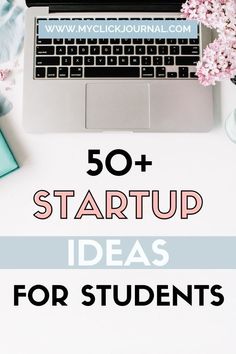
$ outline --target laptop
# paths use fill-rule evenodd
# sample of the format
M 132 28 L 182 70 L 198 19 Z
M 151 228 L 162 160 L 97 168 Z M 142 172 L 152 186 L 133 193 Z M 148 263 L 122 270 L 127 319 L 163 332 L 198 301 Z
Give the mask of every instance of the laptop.
M 39 21 L 87 21 L 135 21 L 136 25 L 140 21 L 178 21 L 182 18 L 180 12 L 182 1 L 132 0 L 26 0 L 28 8 L 26 18 L 23 104 L 23 118 L 25 130 L 32 133 L 69 132 L 108 132 L 120 131 L 143 132 L 205 132 L 211 130 L 213 122 L 212 88 L 200 86 L 196 76 L 196 65 L 202 54 L 204 48 L 211 40 L 211 31 L 199 25 L 197 38 L 163 38 L 159 37 L 137 38 L 127 36 L 123 38 L 101 38 L 72 38 L 43 38 L 39 36 Z

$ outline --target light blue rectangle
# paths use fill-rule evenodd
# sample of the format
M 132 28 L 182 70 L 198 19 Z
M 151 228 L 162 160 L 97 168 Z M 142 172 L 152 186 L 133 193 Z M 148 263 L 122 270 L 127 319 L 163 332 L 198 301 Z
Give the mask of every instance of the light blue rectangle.
M 185 20 L 181 19 L 177 20 L 54 20 L 50 20 L 39 20 L 39 38 L 61 39 L 65 38 L 70 39 L 77 39 L 75 38 L 87 39 L 128 38 L 142 39 L 155 38 L 161 39 L 166 38 L 198 38 L 198 25 L 197 21 L 191 20 Z
M 151 237 L 147 236 L 139 237 L 116 237 L 112 236 L 108 237 L 71 237 L 0 237 L 0 269 L 125 269 L 227 269 L 236 269 L 236 237 Z M 111 266 L 107 265 L 106 254 L 107 240 L 120 240 L 120 247 L 123 253 L 114 258 L 126 261 L 135 243 L 139 242 L 146 256 L 150 261 L 150 265 L 146 266 L 139 263 L 128 266 Z M 91 240 L 99 244 L 103 251 L 103 255 L 99 263 L 93 266 L 78 266 L 78 249 L 80 240 Z M 151 262 L 156 256 L 153 251 L 153 243 L 157 240 L 161 240 L 166 243 L 161 247 L 169 253 L 169 260 L 164 266 L 156 266 Z M 68 255 L 69 245 L 69 240 L 73 242 L 76 255 L 74 262 L 74 266 L 70 264 Z M 86 258 L 90 259 L 94 257 L 94 248 L 88 248 L 86 252 Z

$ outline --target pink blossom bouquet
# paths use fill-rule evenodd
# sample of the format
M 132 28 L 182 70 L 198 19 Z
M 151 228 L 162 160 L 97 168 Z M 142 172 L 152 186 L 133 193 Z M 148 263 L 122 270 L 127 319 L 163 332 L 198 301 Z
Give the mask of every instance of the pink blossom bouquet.
M 228 79 L 233 78 L 236 74 L 236 0 L 187 0 L 182 7 L 182 12 L 186 18 L 199 21 L 211 29 L 215 28 L 220 36 L 204 50 L 204 54 L 202 59 L 197 66 L 197 75 L 201 84 L 205 86 L 211 85 L 215 85 L 216 82 L 228 78 Z

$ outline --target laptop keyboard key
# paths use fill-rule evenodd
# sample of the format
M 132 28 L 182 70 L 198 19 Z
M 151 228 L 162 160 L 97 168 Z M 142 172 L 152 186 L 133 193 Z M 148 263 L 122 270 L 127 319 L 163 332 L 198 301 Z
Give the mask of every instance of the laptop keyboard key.
M 109 46 L 102 46 L 102 54 L 105 55 L 110 55 L 111 53 L 111 47 Z
M 94 57 L 88 56 L 84 58 L 84 65 L 94 65 Z
M 146 46 L 137 46 L 136 49 L 136 55 L 145 55 L 146 48 L 144 47 Z
M 179 46 L 170 46 L 170 54 L 173 55 L 179 55 Z
M 152 67 L 142 67 L 142 77 L 145 78 L 153 78 L 154 76 L 154 68 Z
M 81 56 L 77 56 L 73 57 L 73 65 L 75 66 L 79 66 L 83 65 L 83 57 Z
M 144 44 L 150 44 L 148 45 L 154 44 L 154 39 L 151 39 L 147 38 L 149 39 L 144 39 Z
M 110 44 L 120 44 L 120 39 L 110 39 Z
M 153 58 L 153 65 L 158 66 L 156 65 L 160 66 L 158 65 L 162 66 L 163 64 L 163 58 L 161 56 L 157 56 Z
M 124 49 L 124 54 L 129 55 L 133 55 L 134 53 L 134 47 L 132 46 L 125 46 Z
M 177 78 L 177 72 L 168 72 L 167 75 L 168 78 Z
M 57 76 L 57 68 L 55 67 L 48 67 L 47 70 L 47 78 L 56 78 Z
M 196 80 L 197 77 L 196 72 L 191 72 L 190 75 L 191 78 L 195 78 Z
M 106 57 L 100 56 L 98 57 L 96 57 L 96 65 L 106 65 Z
M 99 39 L 99 44 L 105 44 L 103 45 L 108 44 L 109 44 L 109 40 L 107 39 Z
M 133 39 L 133 44 L 137 44 L 135 45 L 139 44 L 143 44 L 143 39 Z
M 76 66 L 83 65 L 83 57 L 73 57 L 73 65 Z
M 166 76 L 166 68 L 164 67 L 157 67 L 156 70 L 156 77 L 159 78 L 165 78 Z
M 155 46 L 147 46 L 147 54 L 150 55 L 156 55 L 157 53 L 157 47 Z
M 161 44 L 165 44 L 165 39 L 158 39 L 158 38 L 155 40 L 156 44 L 161 45 Z
M 179 77 L 182 78 L 188 78 L 189 74 L 189 70 L 188 67 L 180 67 L 179 70 Z
M 178 44 L 188 44 L 188 39 L 178 39 Z
M 170 65 L 174 65 L 174 57 L 170 56 L 166 56 L 165 58 L 164 56 L 164 65 L 167 65 L 165 66 Z
M 64 46 L 57 46 L 56 49 L 56 54 L 59 55 L 65 55 L 66 53 L 66 47 Z
M 88 39 L 88 44 L 97 44 L 97 41 L 99 40 L 95 39 Z
M 131 44 L 131 39 L 122 39 L 121 42 L 123 44 Z
M 176 44 L 177 42 L 177 40 L 175 39 L 167 39 L 167 44 Z
M 36 55 L 45 55 L 43 56 L 50 55 L 54 55 L 55 51 L 54 47 L 52 46 L 37 46 L 36 49 Z
M 121 46 L 114 46 L 113 49 L 113 54 L 116 55 L 122 55 L 123 53 L 123 47 Z
M 68 78 L 68 67 L 60 67 L 59 70 L 59 78 Z
M 136 56 L 132 56 L 130 59 L 130 65 L 134 65 L 139 66 L 140 64 L 140 57 Z
M 140 69 L 135 67 L 86 67 L 85 70 L 85 78 L 139 78 L 140 76 Z
M 46 71 L 45 67 L 37 67 L 36 70 L 36 78 L 45 78 L 46 72 Z
M 151 57 L 149 56 L 145 56 L 143 57 L 142 58 L 142 65 L 145 66 L 151 65 Z
M 197 63 L 200 59 L 200 57 L 190 56 L 178 56 L 180 57 L 176 57 L 176 65 L 182 65 L 186 66 L 190 65 L 188 66 L 196 65 Z
M 70 66 L 71 64 L 71 57 L 65 56 L 67 57 L 62 57 L 62 65 L 65 66 Z
M 76 39 L 76 44 L 81 45 L 86 44 L 86 39 Z
M 126 65 L 127 67 L 128 63 L 128 57 L 120 56 L 119 59 L 119 65 Z
M 189 43 L 192 44 L 199 44 L 199 38 L 195 38 L 197 39 L 190 39 Z
M 67 53 L 69 55 L 77 55 L 77 46 L 68 46 Z
M 89 49 L 89 47 L 87 46 L 80 46 L 79 49 L 79 54 L 82 55 L 88 55 Z
M 37 44 L 49 45 L 52 44 L 52 39 L 47 39 L 37 38 Z
M 73 39 L 65 39 L 65 44 L 75 44 L 75 40 Z
M 95 46 L 90 47 L 90 54 L 93 55 L 99 55 L 100 53 L 100 47 L 97 45 Z
M 73 78 L 81 78 L 83 75 L 83 69 L 80 67 L 71 67 L 70 70 L 70 77 Z
M 159 46 L 159 55 L 167 55 L 168 53 L 168 46 Z
M 107 64 L 113 66 L 117 65 L 117 57 L 113 56 L 108 56 L 107 60 Z
M 55 66 L 60 65 L 60 57 L 56 57 L 52 56 L 50 57 L 37 57 L 36 60 L 36 65 L 39 66 Z
M 63 39 L 54 39 L 53 42 L 55 45 L 62 45 L 63 43 Z
M 90 49 L 90 54 L 93 55 L 99 55 L 100 53 L 100 47 L 98 46 L 91 46 Z
M 192 46 L 188 45 L 190 46 L 182 46 L 181 49 L 181 54 L 184 55 L 199 55 L 200 51 L 200 50 L 199 46 Z

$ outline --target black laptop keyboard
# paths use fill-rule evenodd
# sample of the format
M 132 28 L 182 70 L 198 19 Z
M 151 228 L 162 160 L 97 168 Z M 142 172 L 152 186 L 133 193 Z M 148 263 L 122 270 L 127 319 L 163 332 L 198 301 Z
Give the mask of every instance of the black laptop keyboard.
M 200 58 L 200 39 L 96 39 L 41 39 L 38 37 L 37 22 L 36 23 L 35 58 L 34 79 L 68 79 L 125 78 L 148 79 L 196 79 L 196 65 Z

